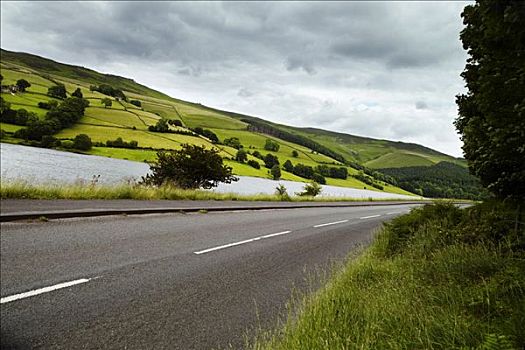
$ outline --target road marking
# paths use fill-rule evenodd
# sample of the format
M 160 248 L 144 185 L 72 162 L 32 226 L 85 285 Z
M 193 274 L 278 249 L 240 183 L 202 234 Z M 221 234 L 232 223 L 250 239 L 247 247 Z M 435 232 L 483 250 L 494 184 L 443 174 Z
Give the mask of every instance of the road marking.
M 198 255 L 207 253 L 218 250 L 225 249 L 231 247 L 240 245 L 267 238 L 269 238 L 289 233 L 292 231 L 282 231 L 284 232 L 279 232 L 277 233 L 260 236 L 253 238 L 245 240 L 218 246 L 203 250 L 195 252 L 193 253 L 197 255 Z
M 378 217 L 382 216 L 379 214 L 378 215 L 374 215 L 362 217 L 359 218 L 361 219 L 365 219 Z
M 0 299 L 0 304 L 2 304 L 34 296 L 45 293 L 51 292 L 56 290 L 70 287 L 79 284 L 85 283 L 90 281 L 92 279 L 88 279 L 82 278 L 84 279 L 73 280 L 75 281 L 66 282 L 47 287 L 42 288 L 22 293 L 4 297 Z
M 315 225 L 312 227 L 316 228 L 332 225 L 348 222 L 348 220 L 342 220 L 340 221 L 327 223 Z
M 263 238 L 269 238 L 277 236 L 286 234 L 292 232 L 290 231 L 282 231 L 284 232 L 273 233 L 275 234 L 270 234 L 262 236 L 260 237 Z

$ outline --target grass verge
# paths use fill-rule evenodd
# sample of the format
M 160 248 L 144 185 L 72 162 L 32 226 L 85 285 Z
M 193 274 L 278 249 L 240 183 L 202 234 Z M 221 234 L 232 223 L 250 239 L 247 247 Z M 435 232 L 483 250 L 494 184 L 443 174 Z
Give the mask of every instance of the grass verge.
M 311 201 L 328 202 L 355 201 L 414 201 L 410 199 L 385 199 L 337 197 L 320 197 L 298 196 L 285 197 L 271 194 L 243 195 L 232 193 L 221 193 L 204 190 L 186 190 L 171 186 L 151 187 L 132 184 L 106 185 L 82 183 L 68 185 L 54 184 L 33 184 L 26 182 L 3 182 L 0 186 L 0 199 L 75 199 L 79 200 L 100 199 L 126 199 L 149 200 L 222 200 L 245 201 L 282 201 L 305 202 Z
M 438 203 L 413 210 L 408 214 L 395 219 L 384 227 L 366 252 L 350 262 L 340 271 L 316 294 L 305 295 L 291 304 L 300 306 L 290 312 L 281 330 L 261 334 L 246 348 L 259 349 L 468 349 L 524 349 L 525 342 L 525 224 L 518 222 L 516 212 L 501 204 L 482 204 L 463 210 L 446 203 Z

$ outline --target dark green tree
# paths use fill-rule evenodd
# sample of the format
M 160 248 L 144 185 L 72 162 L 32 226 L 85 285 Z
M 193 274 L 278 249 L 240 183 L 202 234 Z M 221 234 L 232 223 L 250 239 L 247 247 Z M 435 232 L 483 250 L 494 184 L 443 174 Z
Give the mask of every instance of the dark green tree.
M 290 160 L 286 160 L 286 161 L 283 165 L 283 169 L 288 172 L 293 172 L 294 167 L 293 166 L 293 165 Z
M 80 134 L 76 135 L 73 141 L 73 148 L 80 150 L 86 151 L 91 149 L 92 147 L 92 141 L 90 137 L 88 135 L 84 134 Z
M 112 100 L 109 98 L 105 98 L 101 99 L 101 104 L 105 105 L 104 106 L 104 108 L 111 107 L 112 105 Z
M 23 79 L 19 79 L 18 81 L 17 79 L 16 85 L 21 92 L 26 92 L 24 91 L 32 85 L 27 81 L 28 80 Z
M 295 150 L 292 151 L 292 156 L 294 157 L 298 157 L 299 153 L 298 155 L 298 152 Z
M 482 184 L 498 197 L 503 198 L 513 197 L 521 200 L 525 199 L 525 2 L 519 1 L 487 0 L 478 0 L 475 4 L 466 6 L 462 14 L 465 27 L 462 31 L 460 37 L 469 56 L 462 76 L 466 83 L 467 93 L 458 95 L 456 99 L 459 115 L 455 123 L 464 143 L 463 150 L 471 172 L 480 178 Z
M 83 98 L 83 95 L 80 88 L 78 88 L 70 95 L 72 96 L 80 98 Z
M 277 152 L 279 151 L 280 147 L 279 143 L 276 142 L 271 139 L 266 139 L 264 147 L 265 150 Z
M 181 150 L 168 151 L 159 151 L 157 154 L 157 163 L 150 165 L 151 173 L 142 178 L 142 183 L 153 185 L 171 184 L 182 188 L 189 189 L 203 188 L 207 189 L 218 186 L 219 182 L 230 183 L 239 179 L 232 175 L 232 168 L 223 164 L 223 160 L 219 154 L 219 150 L 215 149 L 207 149 L 202 146 L 183 144 Z
M 279 180 L 281 176 L 281 172 L 280 168 L 278 164 L 276 164 L 271 168 L 270 172 L 272 176 L 273 180 Z
M 278 165 L 280 164 L 277 156 L 275 156 L 269 153 L 263 158 L 266 168 L 271 169 L 274 165 Z
M 246 161 L 247 161 L 247 152 L 243 149 L 242 148 L 237 151 L 235 158 L 236 161 L 243 163 Z
M 48 88 L 48 92 L 47 94 L 52 97 L 60 98 L 61 99 L 65 99 L 67 96 L 67 92 L 65 86 L 61 84 L 53 86 L 52 86 Z

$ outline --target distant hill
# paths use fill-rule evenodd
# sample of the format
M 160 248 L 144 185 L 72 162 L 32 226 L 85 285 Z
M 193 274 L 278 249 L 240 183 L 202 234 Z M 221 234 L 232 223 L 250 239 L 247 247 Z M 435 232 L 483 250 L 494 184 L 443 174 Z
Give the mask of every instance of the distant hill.
M 89 153 L 106 156 L 141 161 L 154 159 L 157 149 L 177 149 L 183 142 L 220 148 L 222 154 L 238 175 L 268 177 L 264 162 L 250 153 L 273 154 L 279 158 L 281 164 L 288 160 L 295 165 L 299 163 L 315 168 L 321 165 L 336 166 L 346 166 L 351 176 L 346 180 L 331 178 L 327 179 L 328 184 L 388 191 L 398 193 L 409 193 L 387 183 L 385 178 L 369 169 L 401 167 L 418 165 L 429 166 L 445 161 L 465 166 L 465 162 L 420 145 L 386 140 L 381 140 L 312 128 L 299 128 L 275 123 L 251 116 L 222 110 L 174 98 L 140 84 L 131 79 L 110 74 L 103 74 L 90 69 L 61 63 L 31 54 L 11 52 L 2 49 L 0 53 L 1 73 L 4 79 L 2 85 L 13 84 L 19 79 L 25 79 L 32 84 L 26 92 L 13 94 L 2 93 L 2 98 L 15 109 L 25 109 L 44 119 L 47 111 L 39 107 L 39 102 L 46 102 L 53 99 L 46 95 L 48 88 L 58 83 L 65 85 L 68 95 L 78 88 L 90 102 L 84 117 L 75 126 L 61 130 L 55 137 L 65 140 L 81 133 L 87 134 L 98 144 Z M 260 169 L 233 161 L 237 151 L 228 140 L 236 137 L 250 154 L 249 159 L 260 164 Z M 112 98 L 112 106 L 106 108 L 100 103 L 107 96 L 91 88 L 104 84 L 124 92 L 127 100 Z M 181 126 L 173 127 L 170 133 L 160 133 L 149 130 L 161 119 L 178 120 Z M 124 149 L 117 147 L 107 147 L 105 142 L 120 137 L 125 141 L 138 141 L 138 149 Z M 7 134 L 6 142 L 19 142 L 11 136 L 22 127 L 4 122 L 0 125 Z M 195 134 L 192 130 L 208 129 L 220 140 L 220 144 L 212 143 L 210 137 Z M 267 138 L 280 144 L 279 150 L 266 150 L 265 145 Z M 305 181 L 299 175 L 284 171 L 283 179 Z M 130 104 L 131 100 L 140 101 L 140 106 Z

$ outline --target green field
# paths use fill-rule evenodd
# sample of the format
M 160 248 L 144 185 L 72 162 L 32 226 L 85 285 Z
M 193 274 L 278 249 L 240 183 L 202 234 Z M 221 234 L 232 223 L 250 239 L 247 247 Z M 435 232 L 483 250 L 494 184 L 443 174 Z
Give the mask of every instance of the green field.
M 409 153 L 397 152 L 395 153 L 389 153 L 372 160 L 365 163 L 366 166 L 370 168 L 392 168 L 414 166 L 427 166 L 435 164 L 426 157 L 415 154 Z

